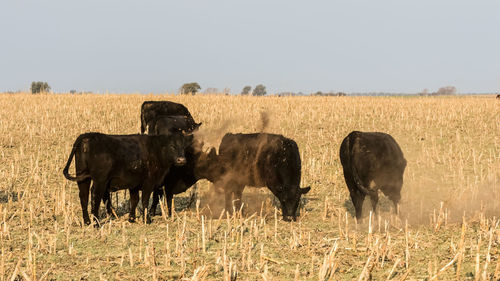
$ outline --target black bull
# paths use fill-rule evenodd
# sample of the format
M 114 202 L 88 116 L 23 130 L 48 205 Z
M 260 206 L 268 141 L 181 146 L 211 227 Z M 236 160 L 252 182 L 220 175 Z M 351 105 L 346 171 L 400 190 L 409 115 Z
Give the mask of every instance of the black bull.
M 187 162 L 186 165 L 175 167 L 177 166 L 172 167 L 165 177 L 163 185 L 164 189 L 161 188 L 155 189 L 153 196 L 153 200 L 151 208 L 151 214 L 155 216 L 156 207 L 164 192 L 167 200 L 168 216 L 172 216 L 172 202 L 174 194 L 179 194 L 185 191 L 196 183 L 199 179 L 207 179 L 212 182 L 215 181 L 214 177 L 220 173 L 216 171 L 219 169 L 216 152 L 213 147 L 208 154 L 202 151 L 203 143 L 196 141 L 192 141 L 185 150 L 185 154 Z
M 160 115 L 162 116 L 157 116 L 155 120 L 150 122 L 148 126 L 149 134 L 158 135 L 166 135 L 177 132 L 184 132 L 191 133 L 199 128 L 202 123 L 196 123 L 191 119 L 186 116 L 181 116 L 177 115 L 173 116 L 168 116 Z
M 221 141 L 219 148 L 218 163 L 221 167 L 218 175 L 212 175 L 216 188 L 223 188 L 225 193 L 225 209 L 230 212 L 232 208 L 233 196 L 236 209 L 240 209 L 242 193 L 245 186 L 266 187 L 278 198 L 281 204 L 283 219 L 288 221 L 291 216 L 295 221 L 301 195 L 309 191 L 311 187 L 300 188 L 301 174 L 301 161 L 297 144 L 292 140 L 280 135 L 261 133 L 255 134 L 226 134 Z
M 366 195 L 370 196 L 373 212 L 375 212 L 378 199 L 378 190 L 381 190 L 394 204 L 396 213 L 401 196 L 400 193 L 403 183 L 403 174 L 406 166 L 406 162 L 401 149 L 393 137 L 387 134 L 378 132 L 364 132 L 352 131 L 343 141 L 340 148 L 340 158 L 343 168 L 344 176 L 355 210 L 357 219 L 361 219 L 363 202 Z
M 187 108 L 181 104 L 168 101 L 145 101 L 141 106 L 141 135 L 145 132 L 147 126 L 149 129 L 148 130 L 150 133 L 152 128 L 149 128 L 153 123 L 160 116 L 186 116 L 191 123 L 195 124 L 194 120 Z
M 111 213 L 111 206 L 109 198 L 109 192 L 125 189 L 130 189 L 130 221 L 135 221 L 135 211 L 139 198 L 139 191 L 142 190 L 142 201 L 144 213 L 148 205 L 151 192 L 162 184 L 165 176 L 172 165 L 184 165 L 186 161 L 184 154 L 185 147 L 189 139 L 181 133 L 172 134 L 168 136 L 130 135 L 109 135 L 98 133 L 86 133 L 79 136 L 74 144 L 63 173 L 68 180 L 77 181 L 84 222 L 90 225 L 90 220 L 87 208 L 90 185 L 93 181 L 92 196 L 92 213 L 97 223 L 99 216 L 98 212 L 101 200 L 107 201 L 107 211 Z M 76 176 L 70 176 L 68 170 L 74 155 Z M 145 217 L 146 222 L 150 222 L 149 211 Z

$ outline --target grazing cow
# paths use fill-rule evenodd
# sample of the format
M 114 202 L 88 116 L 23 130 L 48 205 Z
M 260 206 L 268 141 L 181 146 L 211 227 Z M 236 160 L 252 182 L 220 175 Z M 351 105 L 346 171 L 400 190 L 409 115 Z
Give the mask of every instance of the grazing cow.
M 301 172 L 301 163 L 299 151 L 296 142 L 281 135 L 263 133 L 247 134 L 228 134 L 223 137 L 219 147 L 218 163 L 223 167 L 212 176 L 216 187 L 223 187 L 225 194 L 225 203 L 226 211 L 231 211 L 233 198 L 237 209 L 241 209 L 241 197 L 245 186 L 262 187 L 266 186 L 280 200 L 283 219 L 288 222 L 290 215 L 295 221 L 301 196 L 309 191 L 311 187 L 300 188 Z
M 149 128 L 150 122 L 153 122 L 157 117 L 162 115 L 169 116 L 185 116 L 190 119 L 194 124 L 194 120 L 187 108 L 181 104 L 168 101 L 145 101 L 141 106 L 141 134 L 144 134 L 147 125 L 148 127 L 148 132 L 151 132 L 151 128 Z
M 74 144 L 63 173 L 68 180 L 77 181 L 84 222 L 90 225 L 90 220 L 87 208 L 90 184 L 93 180 L 92 197 L 92 213 L 98 225 L 98 212 L 101 199 L 107 201 L 108 212 L 110 212 L 109 192 L 125 189 L 130 189 L 130 212 L 129 221 L 133 222 L 135 218 L 135 211 L 139 198 L 139 191 L 142 190 L 143 215 L 148 205 L 151 192 L 162 184 L 165 177 L 172 165 L 183 165 L 187 163 L 184 153 L 187 139 L 183 134 L 179 133 L 167 136 L 131 135 L 109 135 L 98 133 L 86 133 L 79 136 Z M 74 155 L 76 176 L 70 176 L 68 170 Z M 145 217 L 147 224 L 151 221 L 149 212 Z
M 497 94 L 496 99 L 500 99 L 500 94 Z
M 198 129 L 201 123 L 195 123 L 193 119 L 186 116 L 177 115 L 173 116 L 167 116 L 161 115 L 154 120 L 149 123 L 151 125 L 148 125 L 150 134 L 159 135 L 168 135 L 175 132 L 183 131 L 189 133 L 193 132 L 194 130 Z
M 366 132 L 352 131 L 343 141 L 340 148 L 340 158 L 343 168 L 344 176 L 355 210 L 357 219 L 361 219 L 363 201 L 366 195 L 370 195 L 373 211 L 375 213 L 378 200 L 378 190 L 381 190 L 394 204 L 397 213 L 397 205 L 401 197 L 400 193 L 403 183 L 403 176 L 406 165 L 406 161 L 404 157 L 401 149 L 392 136 L 384 133 L 376 132 Z

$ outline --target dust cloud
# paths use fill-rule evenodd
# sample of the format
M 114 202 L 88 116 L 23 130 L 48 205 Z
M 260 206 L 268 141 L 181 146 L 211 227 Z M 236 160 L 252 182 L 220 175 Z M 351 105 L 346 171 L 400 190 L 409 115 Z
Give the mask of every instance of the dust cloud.
M 264 132 L 265 130 L 269 125 L 270 120 L 269 113 L 270 112 L 265 111 L 261 111 L 260 113 L 260 117 L 261 123 L 259 127 L 258 132 Z
M 198 196 L 204 215 L 215 218 L 218 217 L 225 208 L 225 199 L 224 188 L 233 188 L 236 180 L 244 182 L 256 168 L 252 166 L 248 168 L 248 173 L 241 173 L 242 168 L 238 169 L 239 173 L 226 173 L 219 181 L 214 184 L 210 183 L 207 190 Z M 242 211 L 246 214 L 251 214 L 255 213 L 266 214 L 274 212 L 274 207 L 278 207 L 272 193 L 266 188 L 251 188 L 246 188 L 242 197 Z M 202 127 L 194 133 L 195 139 L 203 144 L 202 150 L 206 152 L 213 148 L 218 152 L 219 145 L 224 135 L 229 132 L 229 128 L 239 125 L 239 123 L 246 123 L 249 121 L 227 119 L 222 122 L 216 127 L 212 126 L 210 130 Z M 270 123 L 270 113 L 267 111 L 261 111 L 259 121 L 254 132 L 262 133 L 267 129 Z M 247 164 L 241 159 L 232 164 L 238 166 Z M 267 143 L 266 138 L 263 138 L 261 143 Z M 258 154 L 259 150 L 254 153 Z
M 229 129 L 236 126 L 240 124 L 244 124 L 248 123 L 248 120 L 225 119 L 216 126 L 212 126 L 208 129 L 207 126 L 201 126 L 198 130 L 193 133 L 195 138 L 199 141 L 204 144 L 203 149 L 207 150 L 213 147 L 218 151 L 219 144 L 225 134 L 229 133 Z M 269 126 L 270 122 L 270 112 L 263 110 L 260 114 L 259 122 L 255 130 L 255 132 L 263 133 Z M 231 132 L 234 133 L 240 133 L 238 132 Z
M 206 127 L 202 127 L 198 130 L 193 133 L 195 140 L 196 140 L 203 144 L 202 150 L 207 151 L 212 147 L 218 149 L 219 144 L 222 138 L 226 133 L 231 124 L 230 120 L 224 120 L 219 126 L 214 129 L 206 129 Z
M 438 228 L 450 223 L 461 223 L 464 218 L 467 222 L 491 218 L 500 218 L 500 163 L 494 167 L 490 167 L 483 177 L 477 176 L 469 177 L 462 181 L 458 180 L 454 175 L 427 167 L 411 167 L 411 161 L 409 161 L 409 169 L 405 171 L 404 182 L 401 192 L 402 197 L 399 206 L 399 215 L 395 215 L 393 203 L 379 191 L 380 195 L 376 213 L 372 219 L 379 222 L 387 221 L 404 228 L 405 221 L 411 226 L 423 225 Z M 360 223 L 368 225 L 369 214 L 372 209 L 370 198 L 366 197 L 363 206 L 363 217 Z M 354 217 L 354 209 L 350 198 L 346 197 L 344 204 L 345 209 Z
M 418 181 L 411 179 L 404 183 L 402 193 L 402 200 L 400 203 L 401 219 L 408 220 L 408 224 L 417 225 L 426 224 L 436 226 L 441 224 L 461 222 L 464 218 L 468 220 L 477 220 L 482 217 L 490 218 L 493 217 L 500 217 L 500 170 L 496 169 L 481 180 L 477 179 L 466 182 L 458 182 L 447 180 L 446 174 L 432 177 L 433 170 L 429 169 L 429 174 Z

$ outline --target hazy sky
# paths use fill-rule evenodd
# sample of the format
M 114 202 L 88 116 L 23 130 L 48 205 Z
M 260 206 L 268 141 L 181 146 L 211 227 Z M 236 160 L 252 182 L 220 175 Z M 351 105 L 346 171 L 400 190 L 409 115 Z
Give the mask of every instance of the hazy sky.
M 227 87 L 238 94 L 245 85 L 265 84 L 269 92 L 294 91 L 307 93 L 318 90 L 356 92 L 378 91 L 393 92 L 418 92 L 425 88 L 433 91 L 442 86 L 453 85 L 461 92 L 500 92 L 500 0 L 393 0 L 265 1 L 210 0 L 196 1 L 181 0 L 171 1 L 86 0 L 82 1 L 62 0 L 1 0 L 0 8 L 0 91 L 28 90 L 32 81 L 47 81 L 55 91 L 84 90 L 100 92 L 175 92 L 183 83 L 197 81 L 203 89 L 210 87 L 221 89 Z

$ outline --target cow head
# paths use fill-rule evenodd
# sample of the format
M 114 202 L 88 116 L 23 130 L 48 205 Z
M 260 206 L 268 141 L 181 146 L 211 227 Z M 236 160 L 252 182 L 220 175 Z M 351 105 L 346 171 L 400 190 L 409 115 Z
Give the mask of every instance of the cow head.
M 309 192 L 311 187 L 302 188 L 299 187 L 288 190 L 282 190 L 278 196 L 280 201 L 282 209 L 283 221 L 290 221 L 290 216 L 295 222 L 296 220 L 297 214 L 301 196 Z
M 192 136 L 187 136 L 182 133 L 178 132 L 179 133 L 174 133 L 168 136 L 166 136 L 166 140 L 163 145 L 162 150 L 162 158 L 168 162 L 173 164 L 176 166 L 182 166 L 186 164 L 185 150 L 187 146 L 192 140 Z

